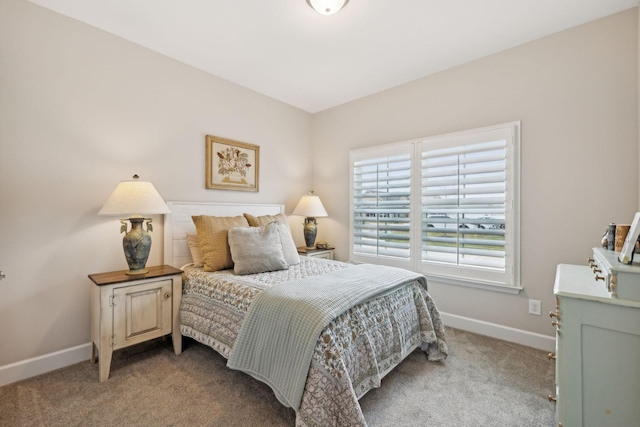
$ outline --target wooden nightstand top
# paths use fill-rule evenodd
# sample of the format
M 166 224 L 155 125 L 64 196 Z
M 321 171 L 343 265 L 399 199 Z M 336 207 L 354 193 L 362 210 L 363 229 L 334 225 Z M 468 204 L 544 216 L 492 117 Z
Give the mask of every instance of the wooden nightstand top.
M 126 274 L 128 270 L 123 270 L 89 275 L 88 277 L 98 286 L 106 285 L 153 278 L 173 275 L 182 273 L 182 270 L 173 267 L 168 265 L 162 265 L 160 266 L 148 267 L 149 272 L 145 274 L 135 275 L 128 275 Z
M 325 249 L 319 249 L 315 248 L 313 249 L 309 249 L 305 247 L 297 247 L 297 252 L 301 254 L 311 254 L 313 253 L 327 251 L 335 249 L 335 248 L 330 246 Z

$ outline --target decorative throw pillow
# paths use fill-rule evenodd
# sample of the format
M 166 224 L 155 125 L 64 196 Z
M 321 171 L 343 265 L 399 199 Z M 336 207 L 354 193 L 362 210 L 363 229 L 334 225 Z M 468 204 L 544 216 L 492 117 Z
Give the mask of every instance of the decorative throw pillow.
M 201 250 L 204 263 L 204 271 L 210 272 L 233 268 L 233 263 L 228 242 L 228 230 L 232 227 L 250 227 L 244 216 L 227 217 L 203 216 L 191 216 L 196 228 L 200 250 Z
M 187 241 L 190 251 L 194 267 L 198 267 L 202 268 L 204 265 L 204 263 L 198 240 L 197 234 L 193 233 L 187 233 Z
M 259 273 L 271 271 L 287 269 L 288 267 L 283 254 L 278 222 L 274 222 L 265 226 L 257 227 L 233 227 L 228 230 L 228 238 L 231 254 L 233 261 L 235 274 L 240 275 Z
M 280 224 L 279 229 L 282 246 L 282 250 L 286 261 L 289 266 L 300 264 L 300 258 L 295 244 L 293 240 L 289 225 L 287 218 L 284 214 L 272 215 L 267 215 L 256 217 L 245 212 L 243 215 L 247 220 L 250 226 L 254 227 L 263 226 L 276 221 Z

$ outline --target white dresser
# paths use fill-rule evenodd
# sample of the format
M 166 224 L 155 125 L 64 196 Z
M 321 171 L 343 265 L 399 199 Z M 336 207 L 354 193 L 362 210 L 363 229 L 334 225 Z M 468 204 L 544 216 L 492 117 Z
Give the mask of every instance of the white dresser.
M 556 415 L 557 425 L 563 427 L 597 427 L 614 426 L 625 427 L 640 426 L 640 301 L 619 298 L 610 285 L 612 278 L 619 291 L 621 285 L 640 287 L 640 264 L 624 267 L 626 273 L 632 273 L 623 285 L 616 277 L 617 272 L 608 270 L 590 260 L 591 266 L 582 266 L 562 264 L 557 267 L 554 291 L 557 304 L 556 311 L 551 313 L 556 330 Z M 610 251 L 605 257 L 615 254 Z

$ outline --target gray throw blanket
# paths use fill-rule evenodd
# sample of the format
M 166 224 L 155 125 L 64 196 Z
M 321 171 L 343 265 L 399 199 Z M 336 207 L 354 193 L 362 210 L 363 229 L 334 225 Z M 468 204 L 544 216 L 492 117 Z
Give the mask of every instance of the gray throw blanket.
M 317 339 L 330 321 L 351 307 L 393 291 L 403 285 L 418 280 L 426 290 L 426 279 L 423 275 L 402 269 L 375 265 L 361 264 L 323 275 L 283 283 L 265 290 L 256 296 L 249 308 L 231 352 L 227 366 L 248 373 L 271 387 L 282 404 L 298 411 Z

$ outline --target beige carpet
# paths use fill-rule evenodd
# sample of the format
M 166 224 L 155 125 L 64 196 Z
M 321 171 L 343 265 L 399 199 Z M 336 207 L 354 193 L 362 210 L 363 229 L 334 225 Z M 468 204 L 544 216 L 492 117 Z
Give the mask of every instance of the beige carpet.
M 171 340 L 158 340 L 114 352 L 110 379 L 104 383 L 98 383 L 98 368 L 87 361 L 0 388 L 0 426 L 293 426 L 296 422 L 294 412 L 280 404 L 268 387 L 245 374 L 226 368 L 224 359 L 214 350 L 185 338 L 183 355 L 173 355 Z M 447 328 L 450 356 L 445 362 L 428 362 L 424 354 L 418 350 L 413 353 L 383 380 L 381 388 L 370 391 L 360 401 L 368 426 L 511 426 L 554 426 L 554 405 L 546 399 L 554 387 L 554 367 L 544 352 L 454 329 Z

